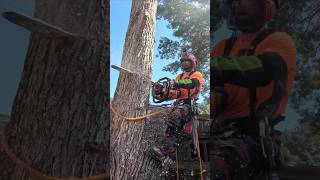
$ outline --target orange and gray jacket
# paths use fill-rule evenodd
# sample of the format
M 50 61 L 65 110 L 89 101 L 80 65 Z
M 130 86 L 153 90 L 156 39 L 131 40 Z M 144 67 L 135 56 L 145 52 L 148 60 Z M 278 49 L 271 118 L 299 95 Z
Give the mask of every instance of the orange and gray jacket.
M 278 88 L 285 91 L 281 93 L 280 101 L 276 103 L 278 104 L 272 115 L 273 117 L 277 117 L 283 114 L 290 94 L 296 66 L 296 50 L 295 45 L 291 37 L 287 34 L 283 32 L 273 32 L 260 42 L 256 47 L 254 53 L 248 55 L 243 51 L 249 49 L 253 40 L 247 37 L 240 37 L 236 39 L 233 46 L 226 57 L 224 52 L 225 52 L 227 44 L 227 40 L 220 42 L 213 50 L 211 56 L 211 69 L 212 75 L 211 80 L 214 86 L 223 86 L 228 96 L 224 110 L 218 115 L 224 119 L 231 119 L 243 117 L 250 115 L 250 94 L 248 90 L 250 88 L 254 88 L 256 99 L 256 111 L 260 107 L 273 96 L 276 86 L 279 87 L 282 83 L 283 88 Z
M 175 81 L 177 88 L 178 89 L 173 89 L 169 91 L 169 95 L 168 98 L 171 99 L 188 100 L 186 99 L 195 98 L 195 99 L 199 98 L 203 82 L 203 78 L 202 74 L 198 71 L 193 71 L 191 72 L 185 72 L 180 74 L 176 77 Z

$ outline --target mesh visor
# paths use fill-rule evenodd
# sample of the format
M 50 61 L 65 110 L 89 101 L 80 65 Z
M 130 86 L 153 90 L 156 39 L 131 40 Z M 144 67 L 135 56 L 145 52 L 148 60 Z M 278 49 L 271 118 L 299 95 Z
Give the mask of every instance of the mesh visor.
M 180 63 L 187 61 L 193 62 L 192 61 L 192 59 L 186 58 L 181 58 L 180 61 Z

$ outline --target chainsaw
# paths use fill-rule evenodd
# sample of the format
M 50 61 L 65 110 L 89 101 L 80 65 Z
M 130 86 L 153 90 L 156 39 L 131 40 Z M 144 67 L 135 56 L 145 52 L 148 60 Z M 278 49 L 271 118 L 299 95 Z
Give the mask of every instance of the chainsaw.
M 151 81 L 151 86 L 152 84 L 151 91 L 154 103 L 161 103 L 165 101 L 170 100 L 169 98 L 170 90 L 173 86 L 171 79 L 167 77 L 164 77 L 155 82 Z M 131 74 L 135 74 L 136 75 L 141 76 L 144 78 L 148 78 L 146 75 L 138 73 L 123 67 L 115 65 L 111 65 L 112 68 L 119 71 L 124 72 Z

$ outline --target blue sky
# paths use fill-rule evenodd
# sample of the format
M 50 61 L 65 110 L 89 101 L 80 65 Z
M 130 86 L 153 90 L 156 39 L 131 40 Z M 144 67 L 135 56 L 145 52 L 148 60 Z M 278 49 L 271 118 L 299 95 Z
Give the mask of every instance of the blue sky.
M 110 64 L 120 65 L 121 63 L 122 56 L 125 37 L 128 27 L 130 13 L 131 7 L 131 0 L 111 0 L 110 3 Z M 162 20 L 157 20 L 156 25 L 155 40 L 156 42 L 154 47 L 154 62 L 152 76 L 152 80 L 157 80 L 163 77 L 175 78 L 176 75 L 168 72 L 162 71 L 162 68 L 166 65 L 174 61 L 175 60 L 164 60 L 155 57 L 158 52 L 157 48 L 159 44 L 160 37 L 164 36 L 172 39 L 176 39 L 172 35 L 172 30 L 167 28 L 166 26 L 169 22 Z M 110 69 L 110 96 L 112 97 L 114 93 L 117 83 L 119 72 L 111 68 Z
M 0 114 L 10 115 L 11 109 L 18 87 L 21 75 L 26 54 L 29 41 L 29 32 L 23 28 L 16 25 L 6 20 L 1 16 L 0 19 L 1 28 L 0 29 L 0 56 L 1 54 L 0 63 Z M 33 15 L 34 5 L 33 0 L 20 1 L 10 0 L 0 0 L 0 13 L 7 11 L 17 11 L 29 15 Z
M 12 105 L 17 91 L 26 54 L 29 40 L 29 32 L 26 30 L 18 26 L 7 21 L 1 17 L 0 22 L 1 26 L 0 31 L 0 52 L 1 56 L 0 67 L 0 114 L 10 115 Z M 111 10 L 110 15 L 110 58 L 111 64 L 119 65 L 121 61 L 124 42 L 129 19 L 131 4 L 131 0 L 111 0 L 110 3 Z M 33 0 L 22 1 L 4 0 L 0 0 L 0 12 L 11 11 L 15 11 L 22 12 L 31 16 L 32 16 L 34 8 Z M 162 60 L 155 57 L 154 62 L 152 79 L 155 80 L 165 76 L 171 78 L 175 78 L 175 75 L 161 70 L 165 65 L 174 61 L 175 60 Z M 172 35 L 172 30 L 166 27 L 167 22 L 163 20 L 158 20 L 157 22 L 155 40 L 156 40 L 155 49 L 155 56 L 158 52 L 157 49 L 160 37 L 164 36 L 170 38 L 175 39 Z M 286 116 L 287 114 L 287 119 L 283 123 L 279 124 L 279 128 L 291 130 L 298 125 L 297 124 L 298 114 L 288 105 Z M 119 72 L 118 72 L 110 68 L 110 94 L 113 95 L 117 82 Z M 217 40 L 227 37 L 230 32 L 226 31 L 226 28 L 222 28 L 216 33 Z
M 124 43 L 126 31 L 127 31 L 131 7 L 131 0 L 111 0 L 110 3 L 110 53 L 110 64 L 120 65 L 121 61 Z M 286 111 L 286 120 L 278 124 L 277 128 L 284 130 L 292 131 L 298 124 L 299 115 L 293 110 L 289 104 Z M 167 64 L 175 60 L 162 60 L 156 57 L 154 57 L 153 73 L 152 77 L 153 81 L 165 76 L 171 78 L 175 78 L 176 75 L 161 70 Z M 168 24 L 167 21 L 161 20 L 157 20 L 155 37 L 156 43 L 154 48 L 155 56 L 158 52 L 157 48 L 158 46 L 160 37 L 164 36 L 173 39 L 176 38 L 172 36 L 172 30 L 167 28 L 166 25 Z M 113 96 L 117 84 L 118 76 L 119 72 L 111 68 L 110 71 L 110 96 Z M 231 32 L 225 27 L 219 29 L 216 33 L 216 42 L 220 41 L 221 39 L 229 37 Z

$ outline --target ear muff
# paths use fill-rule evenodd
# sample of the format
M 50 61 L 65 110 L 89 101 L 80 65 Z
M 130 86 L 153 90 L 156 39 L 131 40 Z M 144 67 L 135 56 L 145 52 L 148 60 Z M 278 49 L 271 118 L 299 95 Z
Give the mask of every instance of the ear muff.
M 271 21 L 274 16 L 276 15 L 277 11 L 277 5 L 275 1 L 276 0 L 266 0 L 265 9 L 265 21 L 267 22 Z

